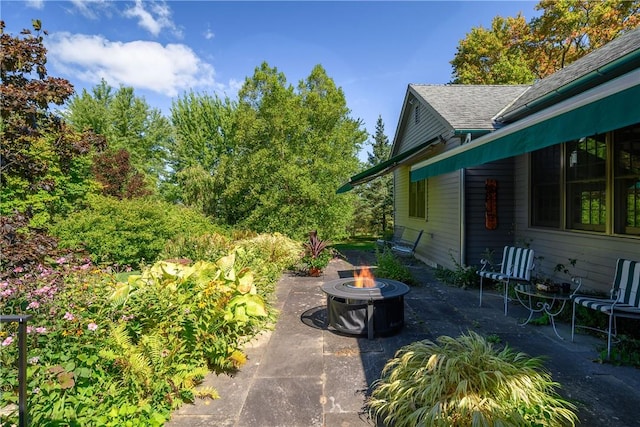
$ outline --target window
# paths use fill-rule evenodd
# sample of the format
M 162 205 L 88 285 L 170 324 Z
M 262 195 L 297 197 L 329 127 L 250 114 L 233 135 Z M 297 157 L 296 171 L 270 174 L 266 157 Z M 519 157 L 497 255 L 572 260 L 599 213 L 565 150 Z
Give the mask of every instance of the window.
M 560 227 L 560 218 L 561 194 L 560 189 L 561 165 L 560 161 L 561 157 L 561 145 L 556 145 L 551 147 L 533 152 L 531 156 L 532 172 L 531 178 L 532 212 L 531 217 L 533 226 L 552 227 L 556 228 Z
M 606 179 L 607 147 L 604 134 L 595 137 L 583 138 L 577 141 L 567 143 L 565 148 L 567 153 L 565 165 L 566 174 L 567 222 L 567 228 L 574 229 L 605 232 L 606 220 L 606 192 L 607 184 Z
M 640 236 L 640 123 L 632 126 L 601 135 L 592 136 L 542 149 L 531 153 L 531 225 L 535 226 Z
M 614 210 L 616 214 L 614 222 L 614 232 L 622 234 L 640 235 L 640 126 L 622 129 L 614 132 Z
M 409 188 L 409 216 L 417 218 L 426 219 L 426 180 L 422 180 L 415 182 L 411 182 Z

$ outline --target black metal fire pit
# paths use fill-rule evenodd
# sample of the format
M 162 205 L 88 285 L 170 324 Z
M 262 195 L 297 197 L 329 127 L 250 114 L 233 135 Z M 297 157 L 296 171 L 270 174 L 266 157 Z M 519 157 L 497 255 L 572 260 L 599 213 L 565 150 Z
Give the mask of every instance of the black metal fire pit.
M 355 287 L 355 278 L 344 278 L 330 281 L 322 285 L 322 289 L 327 295 L 327 309 L 329 326 L 340 332 L 353 335 L 367 335 L 369 339 L 374 339 L 374 334 L 387 335 L 398 331 L 404 326 L 404 296 L 411 289 L 404 283 L 388 279 L 374 279 L 374 287 Z

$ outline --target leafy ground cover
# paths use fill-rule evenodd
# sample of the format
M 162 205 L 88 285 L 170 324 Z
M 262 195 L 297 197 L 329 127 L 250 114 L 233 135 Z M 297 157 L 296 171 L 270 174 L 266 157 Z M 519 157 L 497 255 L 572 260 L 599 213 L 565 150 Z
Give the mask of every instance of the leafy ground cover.
M 14 264 L 0 282 L 0 305 L 3 314 L 30 314 L 34 316 L 28 327 L 28 374 L 29 414 L 32 425 L 113 426 L 160 426 L 169 418 L 171 410 L 198 397 L 217 398 L 216 390 L 196 387 L 207 372 L 231 372 L 246 360 L 241 348 L 244 342 L 269 325 L 276 315 L 269 302 L 276 281 L 281 271 L 299 255 L 299 245 L 280 235 L 250 235 L 237 240 L 209 237 L 212 242 L 226 241 L 225 255 L 216 259 L 191 262 L 183 257 L 170 261 L 160 261 L 140 269 L 140 274 L 118 275 L 108 269 L 98 268 L 88 259 L 69 254 L 30 265 Z M 14 325 L 0 329 L 0 409 L 17 403 L 17 333 Z M 0 426 L 17 424 L 16 412 L 0 419 Z

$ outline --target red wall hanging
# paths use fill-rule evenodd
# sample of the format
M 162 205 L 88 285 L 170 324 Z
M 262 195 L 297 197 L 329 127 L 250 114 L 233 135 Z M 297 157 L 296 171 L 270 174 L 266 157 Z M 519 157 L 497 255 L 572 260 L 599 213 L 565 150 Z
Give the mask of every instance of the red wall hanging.
M 495 230 L 498 224 L 497 209 L 497 181 L 494 179 L 487 179 L 485 182 L 485 225 L 486 229 L 491 230 Z

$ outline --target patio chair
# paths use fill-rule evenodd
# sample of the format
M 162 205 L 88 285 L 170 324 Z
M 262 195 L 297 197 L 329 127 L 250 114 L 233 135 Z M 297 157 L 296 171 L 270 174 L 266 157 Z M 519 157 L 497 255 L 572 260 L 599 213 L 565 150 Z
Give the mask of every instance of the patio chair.
M 410 257 L 414 255 L 415 251 L 423 233 L 423 230 L 420 230 L 417 235 L 414 241 L 404 240 L 404 238 L 400 241 L 396 243 L 391 246 L 391 251 L 395 254 L 402 257 Z
M 616 265 L 615 274 L 610 294 L 610 298 L 597 298 L 592 296 L 578 295 L 574 296 L 573 301 L 572 328 L 572 342 L 574 338 L 575 328 L 578 327 L 595 330 L 603 333 L 607 335 L 607 359 L 610 359 L 612 338 L 617 336 L 616 320 L 618 317 L 640 319 L 640 262 L 623 259 L 618 259 Z M 604 330 L 588 326 L 576 324 L 576 307 L 581 306 L 604 313 L 608 316 L 608 328 Z
M 504 293 L 503 297 L 504 303 L 504 314 L 507 315 L 508 311 L 508 297 L 509 285 L 513 283 L 530 282 L 531 271 L 534 269 L 534 250 L 527 248 L 504 246 L 502 262 L 496 266 L 500 266 L 500 271 L 495 271 L 485 270 L 489 267 L 494 267 L 485 259 L 481 260 L 482 268 L 477 272 L 480 277 L 480 298 L 479 305 L 482 306 L 483 290 L 483 279 L 488 279 L 500 282 L 504 284 Z
M 391 240 L 378 239 L 377 241 L 377 245 L 381 247 L 386 247 L 384 246 L 390 247 L 397 243 L 401 241 L 404 233 L 405 227 L 403 226 L 394 226 L 394 232 L 392 237 Z

